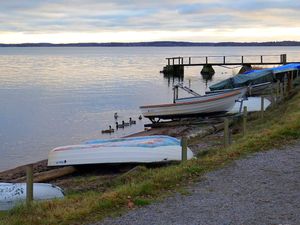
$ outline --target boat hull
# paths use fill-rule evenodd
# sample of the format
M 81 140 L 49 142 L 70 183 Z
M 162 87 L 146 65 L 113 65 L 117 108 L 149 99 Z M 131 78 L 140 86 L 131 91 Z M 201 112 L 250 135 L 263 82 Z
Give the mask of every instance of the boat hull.
M 86 142 L 85 144 L 60 147 L 51 150 L 48 156 L 48 166 L 82 165 L 85 164 L 132 163 L 151 163 L 156 162 L 177 161 L 181 160 L 181 148 L 180 141 L 174 138 L 166 136 L 147 136 L 149 137 L 128 138 L 124 138 L 108 140 L 98 140 Z M 188 159 L 192 159 L 193 155 L 192 150 L 188 149 Z
M 17 204 L 22 202 L 26 200 L 26 183 L 0 183 L 0 211 L 4 210 L 8 210 L 15 206 Z M 34 183 L 33 186 L 33 199 L 36 200 L 47 200 L 57 198 L 63 198 L 64 196 L 63 191 L 58 187 L 54 185 L 45 183 Z
M 159 105 L 141 106 L 140 108 L 144 117 L 149 118 L 163 118 L 161 119 L 175 118 L 191 116 L 204 115 L 208 115 L 227 112 L 234 106 L 235 102 L 239 97 L 241 93 L 241 90 L 234 90 L 234 91 L 223 93 L 218 94 L 214 94 L 206 96 L 197 97 L 180 99 L 176 100 L 176 103 Z
M 208 95 L 212 94 L 216 94 L 218 93 L 220 94 L 233 91 L 236 90 L 237 90 L 241 91 L 240 95 L 237 97 L 242 98 L 246 96 L 248 91 L 248 87 L 238 87 L 240 88 L 226 89 L 219 90 L 213 91 L 207 91 L 204 93 Z
M 249 90 L 249 94 L 250 96 L 259 95 L 263 93 L 266 89 L 271 88 L 272 88 L 272 83 L 270 82 L 267 82 L 263 83 L 255 85 L 250 86 Z

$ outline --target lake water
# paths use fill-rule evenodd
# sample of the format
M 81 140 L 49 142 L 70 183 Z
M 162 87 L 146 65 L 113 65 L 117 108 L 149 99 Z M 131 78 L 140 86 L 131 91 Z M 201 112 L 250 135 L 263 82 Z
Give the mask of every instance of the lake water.
M 289 60 L 300 61 L 300 47 L 160 47 L 114 47 L 110 48 L 102 47 L 70 47 L 40 48 L 0 48 L 0 167 L 0 171 L 31 162 L 47 158 L 47 154 L 52 148 L 63 145 L 78 144 L 86 140 L 100 138 L 105 139 L 119 137 L 143 130 L 143 124 L 150 122 L 145 119 L 140 121 L 136 119 L 140 115 L 139 106 L 147 104 L 171 102 L 173 93 L 172 88 L 173 79 L 167 79 L 159 72 L 166 63 L 165 57 L 182 56 L 213 55 L 258 55 L 262 54 L 275 55 L 287 53 Z M 190 67 L 185 70 L 184 82 L 197 92 L 202 93 L 207 89 L 207 85 L 217 82 L 237 73 L 238 69 L 227 69 L 220 67 L 215 67 L 216 73 L 211 81 L 206 82 L 200 74 L 201 67 Z M 100 133 L 102 129 L 107 129 L 110 124 L 114 127 L 115 121 L 113 116 L 116 111 L 120 116 L 118 121 L 128 121 L 130 117 L 137 120 L 137 124 L 125 129 L 120 129 L 112 135 Z M 187 94 L 179 92 L 182 97 Z

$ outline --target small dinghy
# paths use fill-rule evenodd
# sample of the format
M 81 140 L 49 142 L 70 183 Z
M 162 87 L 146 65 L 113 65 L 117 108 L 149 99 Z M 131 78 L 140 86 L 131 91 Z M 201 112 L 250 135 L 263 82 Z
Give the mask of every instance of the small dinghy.
M 169 136 L 159 135 L 155 136 L 151 136 L 127 138 L 122 138 L 106 140 L 96 140 L 88 141 L 83 144 L 66 146 L 56 148 L 50 151 L 48 158 L 48 166 L 82 165 L 85 164 L 101 164 L 124 163 L 148 163 L 172 161 L 177 161 L 181 160 L 181 147 L 180 140 Z M 188 159 L 192 159 L 193 155 L 192 150 L 188 149 Z
M 13 207 L 18 203 L 22 202 L 26 200 L 26 183 L 0 183 L 0 211 L 7 210 L 11 209 Z M 62 189 L 57 186 L 51 184 L 43 183 L 34 183 L 33 188 L 33 199 L 36 200 L 48 200 L 56 198 L 63 198 L 64 196 Z

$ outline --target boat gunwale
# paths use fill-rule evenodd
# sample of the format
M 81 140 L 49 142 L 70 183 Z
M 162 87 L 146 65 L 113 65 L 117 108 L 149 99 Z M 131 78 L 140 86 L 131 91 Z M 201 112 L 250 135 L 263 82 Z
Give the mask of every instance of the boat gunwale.
M 188 105 L 202 103 L 209 102 L 213 101 L 230 97 L 237 95 L 238 95 L 242 92 L 239 90 L 235 90 L 229 93 L 223 93 L 219 95 L 221 96 L 217 96 L 213 98 L 202 100 L 196 101 L 184 102 L 174 103 L 166 104 L 150 105 L 144 106 L 140 106 L 140 109 L 152 108 L 161 107 L 173 107 L 181 105 Z M 204 97 L 203 95 L 202 97 Z

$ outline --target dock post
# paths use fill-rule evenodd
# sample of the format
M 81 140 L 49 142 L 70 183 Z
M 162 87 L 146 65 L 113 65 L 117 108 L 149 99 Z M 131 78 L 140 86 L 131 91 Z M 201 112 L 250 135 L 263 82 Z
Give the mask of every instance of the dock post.
M 273 88 L 271 85 L 270 90 L 270 97 L 271 105 L 269 106 L 274 107 L 276 101 L 276 97 L 273 90 Z
M 226 149 L 229 145 L 229 122 L 228 118 L 225 118 L 224 121 L 224 146 Z
M 265 117 L 264 116 L 264 98 L 262 95 L 261 100 L 261 118 Z M 273 96 L 270 97 L 273 98 Z
M 189 64 L 191 64 L 191 57 L 189 57 Z
M 284 82 L 282 82 L 281 85 L 281 90 L 280 95 L 281 93 L 281 99 L 285 98 L 284 97 Z
M 291 72 L 288 72 L 288 77 L 287 90 L 288 94 L 291 93 L 291 92 L 293 88 L 293 71 L 289 71 Z
M 229 139 L 229 145 L 233 144 L 232 143 L 232 129 L 229 128 L 229 136 L 228 141 Z
M 286 73 L 284 76 L 283 86 L 284 84 L 284 98 L 286 96 L 287 90 L 287 82 L 288 84 L 287 80 L 288 78 Z
M 243 136 L 245 136 L 247 132 L 246 130 L 247 126 L 247 106 L 244 106 L 243 111 Z
M 187 159 L 187 139 L 186 137 L 182 137 L 181 142 L 182 151 L 181 158 L 182 161 L 186 161 Z
M 227 57 L 223 56 L 223 64 L 227 63 L 226 62 L 226 58 Z
M 173 88 L 173 103 L 177 102 L 176 101 L 176 91 L 174 86 Z
M 288 78 L 287 83 L 287 94 L 289 94 L 291 92 L 292 88 L 292 75 L 291 70 L 289 73 L 288 71 L 287 80 Z
M 286 64 L 286 60 L 287 60 L 286 54 L 281 54 L 280 57 L 281 64 Z
M 26 204 L 28 207 L 31 203 L 33 199 L 33 164 L 28 164 L 26 167 Z
M 178 98 L 178 87 L 176 84 L 173 88 L 173 103 L 175 103 Z
M 280 95 L 280 84 L 279 80 L 277 80 L 276 87 L 276 104 L 278 100 Z

